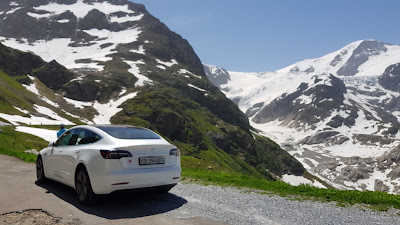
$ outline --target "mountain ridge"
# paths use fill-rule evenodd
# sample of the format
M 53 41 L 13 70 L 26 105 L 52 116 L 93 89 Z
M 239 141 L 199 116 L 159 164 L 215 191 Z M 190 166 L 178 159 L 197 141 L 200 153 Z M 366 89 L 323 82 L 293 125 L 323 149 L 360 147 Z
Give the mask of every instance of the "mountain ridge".
M 398 101 L 400 94 L 398 90 L 399 78 L 400 46 L 388 44 L 374 40 L 363 40 L 354 42 L 334 52 L 318 58 L 304 60 L 273 72 L 254 73 L 228 72 L 224 76 L 225 83 L 220 86 L 220 90 L 226 94 L 249 118 L 252 126 L 261 131 L 298 159 L 308 171 L 337 188 L 367 190 L 383 190 L 393 193 L 399 193 L 395 186 L 400 183 L 399 177 L 393 175 L 397 165 L 382 164 L 378 157 L 388 158 L 394 148 L 400 144 L 399 124 L 400 116 Z M 216 80 L 218 74 L 207 73 L 208 78 Z

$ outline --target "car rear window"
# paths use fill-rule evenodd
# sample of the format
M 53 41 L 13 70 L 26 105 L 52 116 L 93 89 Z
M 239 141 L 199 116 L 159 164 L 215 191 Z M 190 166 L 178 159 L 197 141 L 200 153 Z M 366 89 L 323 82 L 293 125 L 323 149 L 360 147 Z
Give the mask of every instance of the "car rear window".
M 113 137 L 120 139 L 160 139 L 160 136 L 153 132 L 149 130 L 141 128 L 131 127 L 103 127 L 99 126 L 98 128 L 102 130 Z

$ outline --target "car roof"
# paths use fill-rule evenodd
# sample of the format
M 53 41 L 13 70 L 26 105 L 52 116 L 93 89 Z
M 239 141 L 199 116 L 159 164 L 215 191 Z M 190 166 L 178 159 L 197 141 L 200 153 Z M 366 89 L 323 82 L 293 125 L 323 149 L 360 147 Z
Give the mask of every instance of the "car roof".
M 135 126 L 129 125 L 120 125 L 110 124 L 106 124 L 100 125 L 102 124 L 98 124 L 94 125 L 88 125 L 91 126 L 98 128 L 105 128 L 109 127 L 122 128 L 134 128 L 143 129 L 147 129 L 147 128 Z

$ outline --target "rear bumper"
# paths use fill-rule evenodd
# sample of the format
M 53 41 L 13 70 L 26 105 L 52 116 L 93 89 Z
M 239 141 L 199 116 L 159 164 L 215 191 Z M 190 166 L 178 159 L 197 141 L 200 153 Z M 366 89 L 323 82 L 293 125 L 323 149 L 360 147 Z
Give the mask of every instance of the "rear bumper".
M 180 180 L 181 174 L 181 166 L 173 166 L 171 167 L 156 168 L 136 169 L 132 169 L 128 170 L 126 169 L 116 172 L 105 174 L 99 174 L 90 177 L 92 188 L 95 194 L 108 194 L 115 191 L 133 189 L 155 187 L 169 185 L 173 185 L 177 184 Z

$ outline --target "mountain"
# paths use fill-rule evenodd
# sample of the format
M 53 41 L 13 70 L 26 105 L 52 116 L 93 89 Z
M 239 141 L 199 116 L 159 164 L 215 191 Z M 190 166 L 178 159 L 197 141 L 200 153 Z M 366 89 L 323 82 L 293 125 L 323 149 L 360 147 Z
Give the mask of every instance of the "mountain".
M 0 104 L 8 107 L 0 107 L 0 116 L 3 121 L 14 125 L 35 124 L 57 124 L 104 123 L 127 124 L 147 127 L 156 131 L 168 139 L 181 149 L 183 153 L 182 161 L 185 167 L 197 167 L 244 174 L 271 179 L 287 174 L 302 175 L 305 169 L 297 160 L 269 139 L 261 136 L 250 126 L 248 118 L 216 87 L 207 78 L 200 60 L 188 42 L 147 12 L 143 5 L 124 0 L 1 0 L 0 5 L 0 54 L 3 72 L 0 77 Z
M 400 174 L 397 172 L 398 152 L 400 141 L 400 90 L 400 46 L 388 44 L 374 40 L 364 40 L 352 43 L 339 50 L 316 59 L 306 59 L 274 72 L 252 73 L 233 72 L 213 73 L 213 71 L 225 71 L 214 66 L 207 66 L 206 73 L 210 80 L 224 80 L 218 83 L 219 87 L 249 118 L 252 126 L 279 144 L 287 151 L 298 159 L 308 171 L 334 187 L 346 189 L 375 190 L 399 193 Z

